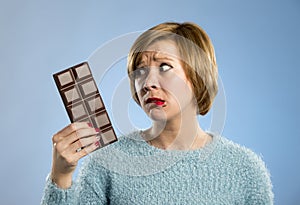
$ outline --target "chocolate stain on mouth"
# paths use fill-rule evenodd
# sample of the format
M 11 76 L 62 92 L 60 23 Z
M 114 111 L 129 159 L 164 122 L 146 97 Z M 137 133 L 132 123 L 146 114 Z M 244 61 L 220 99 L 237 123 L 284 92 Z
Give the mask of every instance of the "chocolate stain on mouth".
M 146 101 L 146 103 L 153 103 L 160 104 L 161 105 L 165 103 L 165 101 L 161 99 L 157 98 L 148 98 Z

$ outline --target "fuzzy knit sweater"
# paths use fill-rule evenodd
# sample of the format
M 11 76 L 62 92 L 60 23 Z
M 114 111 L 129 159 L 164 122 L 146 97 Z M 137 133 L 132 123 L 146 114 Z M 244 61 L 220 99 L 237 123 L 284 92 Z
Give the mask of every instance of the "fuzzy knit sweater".
M 84 160 L 77 178 L 69 189 L 59 189 L 48 176 L 41 204 L 55 205 L 95 204 L 128 205 L 172 204 L 223 205 L 241 205 L 245 204 L 254 205 L 266 205 L 273 204 L 273 193 L 269 173 L 261 159 L 250 150 L 234 143 L 223 137 L 212 134 L 213 140 L 203 148 L 191 151 L 169 151 L 156 148 L 141 139 L 139 132 L 134 132 L 124 137 L 120 137 L 118 142 L 98 150 L 91 154 Z

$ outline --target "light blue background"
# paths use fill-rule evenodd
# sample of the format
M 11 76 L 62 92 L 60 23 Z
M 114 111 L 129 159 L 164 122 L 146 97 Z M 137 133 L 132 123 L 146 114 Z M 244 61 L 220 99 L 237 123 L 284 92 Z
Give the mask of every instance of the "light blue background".
M 0 7 L 0 56 L 1 68 L 0 81 L 1 94 L 0 119 L 0 140 L 1 144 L 0 165 L 0 204 L 39 204 L 46 176 L 51 168 L 51 136 L 60 129 L 67 125 L 69 121 L 52 79 L 52 74 L 77 63 L 84 61 L 100 46 L 116 37 L 131 32 L 143 30 L 165 21 L 193 21 L 202 26 L 210 36 L 215 46 L 220 75 L 223 81 L 227 102 L 227 117 L 223 134 L 228 138 L 252 149 L 262 155 L 272 175 L 276 204 L 285 205 L 293 205 L 300 204 L 300 166 L 299 162 L 300 126 L 300 95 L 299 90 L 300 62 L 300 39 L 300 2 L 296 0 L 285 0 L 245 1 L 235 0 L 179 1 L 101 1 L 30 1 L 2 0 Z M 109 78 L 98 86 L 107 101 L 111 92 L 108 87 L 114 80 Z M 125 74 L 125 61 L 114 65 Z M 131 108 L 133 114 L 130 118 L 135 118 L 135 108 Z

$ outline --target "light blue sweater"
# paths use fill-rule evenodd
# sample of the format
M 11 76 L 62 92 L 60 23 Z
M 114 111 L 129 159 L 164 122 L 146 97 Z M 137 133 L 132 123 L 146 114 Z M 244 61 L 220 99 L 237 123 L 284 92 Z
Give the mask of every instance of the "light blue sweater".
M 41 204 L 103 204 L 122 205 L 143 204 L 147 205 L 154 204 L 183 204 L 230 205 L 234 204 L 239 205 L 247 204 L 252 205 L 266 205 L 273 204 L 273 198 L 272 187 L 269 174 L 262 160 L 250 150 L 234 143 L 223 137 L 213 134 L 213 140 L 202 149 L 191 151 L 168 151 L 159 149 L 149 145 L 141 139 L 139 132 L 133 132 L 127 136 L 119 138 L 118 142 L 94 152 L 85 159 L 77 179 L 68 190 L 59 189 L 48 177 Z

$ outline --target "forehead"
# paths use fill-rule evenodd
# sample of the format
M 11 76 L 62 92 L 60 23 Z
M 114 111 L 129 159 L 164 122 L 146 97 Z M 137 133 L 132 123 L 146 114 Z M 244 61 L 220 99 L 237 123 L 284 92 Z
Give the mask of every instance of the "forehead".
M 144 50 L 139 57 L 138 62 L 139 63 L 141 63 L 148 60 L 149 59 L 157 60 L 158 59 L 180 59 L 179 51 L 177 46 L 175 42 L 171 40 L 160 40 L 153 43 Z

